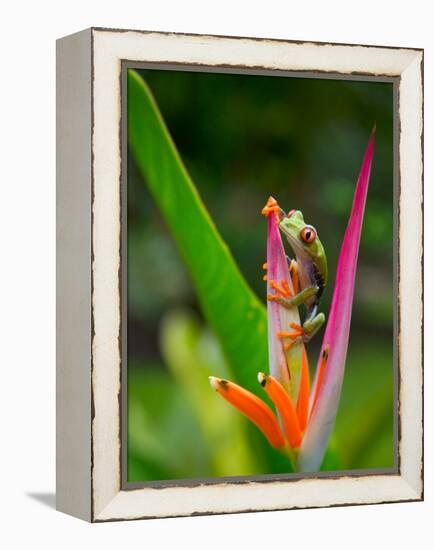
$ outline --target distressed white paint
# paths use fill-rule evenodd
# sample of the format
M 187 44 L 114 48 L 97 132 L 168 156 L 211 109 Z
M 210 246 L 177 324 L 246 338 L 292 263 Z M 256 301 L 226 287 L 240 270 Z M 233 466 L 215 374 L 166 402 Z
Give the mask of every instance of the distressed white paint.
M 103 54 L 105 59 L 112 62 L 116 59 L 124 59 L 140 61 L 214 65 L 244 65 L 283 70 L 302 71 L 329 71 L 347 73 L 356 72 L 394 76 L 401 74 L 415 58 L 415 52 L 411 50 L 360 46 L 320 45 L 312 43 L 295 43 L 269 40 L 239 39 L 208 36 L 200 36 L 135 32 L 131 31 L 119 33 L 94 31 L 96 53 Z
M 351 503 L 367 503 L 421 498 L 422 426 L 421 385 L 422 381 L 421 352 L 421 229 L 422 165 L 420 136 L 422 129 L 421 51 L 354 46 L 300 44 L 275 41 L 161 34 L 94 30 L 94 193 L 94 296 L 93 385 L 95 412 L 93 427 L 93 449 L 94 453 L 93 486 L 94 520 L 101 520 L 152 516 L 185 515 L 197 512 L 234 512 L 243 510 L 271 509 Z M 400 150 L 402 195 L 401 200 L 400 266 L 401 324 L 401 460 L 402 476 L 366 476 L 358 478 L 324 479 L 307 479 L 298 481 L 220 485 L 120 491 L 118 398 L 120 374 L 118 338 L 120 320 L 118 286 L 119 261 L 120 161 L 119 127 L 120 115 L 120 64 L 122 59 L 138 61 L 217 65 L 244 65 L 284 70 L 350 72 L 401 76 L 400 96 L 401 136 Z
M 401 385 L 400 397 L 401 409 L 401 430 L 402 436 L 400 448 L 402 475 L 417 492 L 422 492 L 422 483 L 420 474 L 422 455 L 422 394 L 421 389 L 423 381 L 422 367 L 421 328 L 423 313 L 421 298 L 422 292 L 421 260 L 423 251 L 421 234 L 423 230 L 422 217 L 422 140 L 423 124 L 421 108 L 422 104 L 422 53 L 414 53 L 414 59 L 404 71 L 401 78 L 400 93 L 401 126 L 400 147 L 401 190 L 400 209 L 400 281 L 399 290 L 401 301 L 400 332 L 400 363 Z
M 352 503 L 356 502 L 362 504 L 385 501 L 393 501 L 405 499 L 417 499 L 419 495 L 399 476 L 371 476 L 369 477 L 351 477 L 336 479 L 306 479 L 295 482 L 253 483 L 245 485 L 226 484 L 191 488 L 144 489 L 132 491 L 121 491 L 103 510 L 98 519 L 107 520 L 118 518 L 133 519 L 133 517 L 187 515 L 194 513 L 221 513 L 244 510 L 270 510 L 284 508 L 317 507 Z

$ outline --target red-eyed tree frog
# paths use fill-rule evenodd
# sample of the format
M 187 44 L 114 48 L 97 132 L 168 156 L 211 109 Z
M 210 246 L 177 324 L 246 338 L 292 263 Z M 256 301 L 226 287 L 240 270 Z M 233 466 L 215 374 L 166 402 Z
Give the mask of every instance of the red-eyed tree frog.
M 304 304 L 307 309 L 306 318 L 302 326 L 304 333 L 303 340 L 307 343 L 325 322 L 325 315 L 318 312 L 318 306 L 327 283 L 328 272 L 326 255 L 322 244 L 314 227 L 305 223 L 302 212 L 298 210 L 292 210 L 278 222 L 280 230 L 286 237 L 297 259 L 290 261 L 290 270 L 298 276 L 299 286 L 297 282 L 297 277 L 292 276 L 295 283 L 294 296 L 289 298 L 276 295 L 277 300 L 286 307 L 298 306 Z

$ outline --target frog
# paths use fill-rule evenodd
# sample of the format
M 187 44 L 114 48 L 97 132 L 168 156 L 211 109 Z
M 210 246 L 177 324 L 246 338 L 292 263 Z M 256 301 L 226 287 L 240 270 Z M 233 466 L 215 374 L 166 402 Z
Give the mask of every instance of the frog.
M 292 274 L 295 288 L 293 297 L 279 296 L 274 297 L 280 304 L 288 308 L 304 304 L 306 308 L 306 316 L 302 325 L 304 342 L 308 342 L 318 331 L 325 322 L 325 314 L 317 311 L 327 283 L 328 275 L 328 270 L 326 254 L 316 229 L 311 225 L 305 223 L 303 213 L 299 210 L 293 209 L 286 215 L 280 216 L 279 229 L 286 238 L 295 255 L 295 259 L 288 258 L 289 268 Z

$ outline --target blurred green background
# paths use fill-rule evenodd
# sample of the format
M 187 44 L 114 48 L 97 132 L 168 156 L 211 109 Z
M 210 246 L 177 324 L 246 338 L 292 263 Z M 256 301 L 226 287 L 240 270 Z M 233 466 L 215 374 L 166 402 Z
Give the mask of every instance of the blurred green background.
M 354 187 L 370 131 L 377 124 L 377 142 L 362 236 L 347 367 L 335 429 L 322 470 L 338 470 L 394 467 L 393 394 L 393 87 L 388 83 L 153 70 L 141 70 L 140 74 L 149 86 L 181 156 L 211 216 L 249 285 L 265 304 L 265 288 L 261 266 L 265 259 L 266 225 L 260 211 L 269 195 L 275 196 L 286 211 L 297 207 L 318 231 L 328 257 L 330 277 L 320 309 L 327 313 L 331 298 L 338 254 L 350 211 Z M 291 471 L 288 461 L 270 447 L 261 433 L 210 389 L 207 375 L 225 376 L 228 367 L 218 342 L 204 320 L 187 271 L 129 148 L 128 164 L 128 482 L 174 479 L 285 473 Z M 309 345 L 310 367 L 315 366 L 322 332 Z M 135 117 L 129 106 L 128 117 Z

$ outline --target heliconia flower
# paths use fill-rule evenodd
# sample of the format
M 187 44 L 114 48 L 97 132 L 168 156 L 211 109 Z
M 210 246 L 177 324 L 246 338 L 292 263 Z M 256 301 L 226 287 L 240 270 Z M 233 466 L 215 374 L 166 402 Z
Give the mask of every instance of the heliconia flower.
M 269 364 L 270 374 L 276 378 L 290 393 L 293 400 L 297 399 L 300 382 L 303 346 L 299 344 L 302 333 L 298 308 L 294 306 L 290 308 L 283 307 L 275 298 L 279 296 L 289 298 L 297 292 L 298 288 L 294 290 L 294 286 L 298 286 L 298 276 L 292 277 L 289 270 L 288 263 L 278 225 L 282 212 L 275 199 L 271 196 L 261 212 L 268 217 L 267 260 L 263 267 L 268 271 L 264 278 L 267 282 L 267 297 Z
M 226 380 L 210 377 L 211 386 L 225 399 L 246 416 L 261 430 L 272 446 L 289 456 L 295 470 L 303 472 L 317 471 L 321 466 L 338 409 L 348 345 L 359 245 L 375 141 L 375 127 L 368 143 L 357 184 L 351 213 L 340 253 L 332 302 L 318 362 L 312 391 L 310 391 L 309 366 L 297 307 L 284 307 L 278 297 L 289 298 L 299 291 L 299 282 L 296 263 L 292 261 L 289 267 L 278 226 L 283 212 L 274 198 L 270 197 L 262 212 L 268 218 L 267 261 L 264 267 L 267 271 L 265 278 L 267 282 L 269 365 L 270 374 L 258 373 L 258 380 L 277 410 L 277 416 L 267 404 L 255 395 L 234 383 Z

